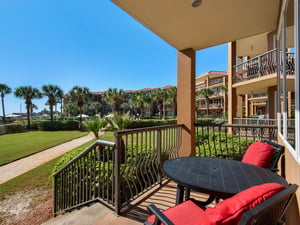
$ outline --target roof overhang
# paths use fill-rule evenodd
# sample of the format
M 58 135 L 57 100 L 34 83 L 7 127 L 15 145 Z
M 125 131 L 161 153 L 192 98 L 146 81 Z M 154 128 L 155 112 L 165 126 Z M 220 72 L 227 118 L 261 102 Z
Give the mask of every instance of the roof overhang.
M 204 0 L 199 7 L 195 8 L 191 7 L 191 0 L 153 0 L 149 1 L 133 0 L 111 0 L 117 5 L 168 43 L 179 50 L 190 48 L 198 50 L 228 42 L 242 39 L 256 35 L 276 31 L 280 9 L 281 0 L 253 0 L 249 1 L 233 0 L 219 1 L 221 0 Z

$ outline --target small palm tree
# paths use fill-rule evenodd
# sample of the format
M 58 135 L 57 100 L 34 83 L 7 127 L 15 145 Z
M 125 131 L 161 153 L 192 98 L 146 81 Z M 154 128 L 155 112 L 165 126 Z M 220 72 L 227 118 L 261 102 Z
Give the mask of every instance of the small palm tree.
M 42 87 L 43 93 L 43 95 L 48 97 L 47 104 L 49 105 L 51 121 L 53 121 L 53 106 L 60 102 L 63 96 L 63 92 L 62 89 L 55 85 L 45 85 Z
M 80 129 L 82 126 L 82 119 L 83 107 L 87 102 L 89 99 L 91 95 L 89 89 L 85 87 L 75 86 L 70 90 L 68 95 L 70 100 L 75 103 L 76 103 L 79 109 L 80 117 Z
M 84 125 L 86 129 L 90 132 L 94 132 L 93 133 L 98 140 L 99 138 L 99 130 L 106 126 L 107 125 L 107 121 L 103 119 L 101 121 L 100 119 L 96 117 L 95 120 L 91 121 L 88 121 L 84 122 Z
M 106 117 L 107 122 L 115 129 L 118 130 L 122 130 L 126 128 L 128 128 L 128 126 L 131 122 L 132 120 L 129 115 L 129 113 L 124 114 L 116 112 L 114 112 L 111 117 Z
M 210 98 L 209 98 L 213 93 L 214 95 L 214 91 L 212 89 L 208 88 L 204 88 L 200 90 L 199 93 L 199 94 L 205 98 L 206 110 L 207 116 L 209 116 L 209 102 Z
M 3 123 L 5 123 L 6 122 L 5 117 L 5 111 L 4 102 L 4 98 L 6 94 L 10 94 L 12 91 L 12 89 L 6 85 L 4 84 L 0 84 L 0 90 L 2 105 L 3 119 Z
M 27 112 L 27 120 L 28 128 L 30 128 L 30 117 L 32 106 L 33 106 L 32 99 L 38 98 L 42 98 L 42 94 L 37 88 L 33 88 L 30 86 L 22 86 L 18 88 L 17 88 L 14 93 L 16 97 L 23 98 L 25 101 Z

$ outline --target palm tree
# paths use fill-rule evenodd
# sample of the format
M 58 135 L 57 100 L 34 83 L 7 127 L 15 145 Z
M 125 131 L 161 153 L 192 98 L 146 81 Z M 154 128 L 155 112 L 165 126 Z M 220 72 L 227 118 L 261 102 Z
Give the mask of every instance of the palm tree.
M 2 120 L 3 118 L 3 123 L 5 123 L 5 111 L 4 102 L 4 98 L 6 94 L 10 94 L 12 91 L 12 89 L 6 85 L 4 84 L 0 84 L 0 91 L 2 103 L 2 108 L 3 116 Z
M 151 101 L 150 97 L 149 92 L 143 91 L 137 91 L 139 92 L 135 92 L 131 97 L 131 104 L 135 110 L 136 112 L 140 112 L 141 118 L 143 118 L 144 114 L 144 107 L 149 105 Z
M 89 89 L 86 87 L 74 86 L 69 92 L 68 96 L 69 96 L 70 101 L 76 103 L 79 109 L 80 117 L 80 129 L 82 126 L 82 119 L 83 107 L 87 102 L 89 99 L 91 95 Z
M 177 115 L 177 88 L 175 87 L 171 87 L 167 89 L 166 90 L 168 94 L 167 104 L 168 102 L 168 104 L 172 104 L 174 109 L 174 110 L 173 114 L 175 118 Z
M 76 104 L 72 103 L 68 103 L 64 105 L 64 110 L 68 117 L 69 119 L 71 115 L 72 114 L 76 114 L 74 113 L 78 112 L 78 106 Z
M 108 91 L 106 91 L 104 95 L 104 99 L 110 106 L 113 112 L 120 112 L 122 111 L 120 107 L 124 100 L 124 94 L 125 94 L 123 90 L 122 89 L 118 90 L 117 88 L 109 88 Z
M 160 119 L 165 119 L 165 107 L 168 96 L 168 93 L 166 89 L 158 88 L 159 89 L 155 89 L 151 94 L 153 100 L 156 101 L 158 106 Z
M 49 105 L 51 121 L 53 121 L 53 106 L 60 102 L 63 96 L 63 92 L 62 89 L 55 85 L 44 85 L 43 87 L 42 85 L 43 95 L 48 97 L 47 104 Z
M 209 99 L 210 101 L 209 96 L 210 96 L 215 93 L 214 92 L 212 89 L 208 88 L 204 88 L 200 90 L 199 93 L 199 94 L 205 98 L 206 110 L 207 116 L 209 116 Z
M 95 109 L 95 114 L 97 115 L 99 111 L 100 110 L 102 105 L 101 104 L 100 102 L 93 102 L 91 105 L 91 107 L 94 111 Z
M 27 118 L 28 128 L 30 128 L 30 118 L 31 110 L 33 103 L 32 104 L 32 99 L 38 98 L 42 98 L 42 94 L 37 88 L 33 88 L 30 86 L 22 86 L 18 88 L 17 88 L 14 93 L 16 97 L 23 98 L 25 101 L 27 112 Z

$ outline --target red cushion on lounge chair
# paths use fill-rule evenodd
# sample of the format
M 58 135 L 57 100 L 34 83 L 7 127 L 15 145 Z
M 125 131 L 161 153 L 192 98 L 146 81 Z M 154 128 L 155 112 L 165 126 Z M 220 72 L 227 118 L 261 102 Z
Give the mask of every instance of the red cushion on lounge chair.
M 268 144 L 261 142 L 255 142 L 251 144 L 246 151 L 245 155 L 243 157 L 242 162 L 243 162 L 266 168 L 268 168 L 268 167 L 271 162 L 273 157 L 274 151 L 273 147 Z
M 234 196 L 223 201 L 216 205 L 215 207 L 207 208 L 203 214 L 201 218 L 201 225 L 214 225 L 218 224 L 227 225 L 233 225 L 238 224 L 240 220 L 243 213 L 248 210 L 253 208 L 265 200 L 284 189 L 285 187 L 279 184 L 275 183 L 266 183 L 258 186 L 254 186 L 239 193 Z
M 162 212 L 175 224 L 178 225 L 200 225 L 200 221 L 204 210 L 198 206 L 193 202 L 189 200 L 170 208 Z M 155 219 L 155 215 L 152 215 L 148 217 L 148 221 L 152 224 L 154 223 Z

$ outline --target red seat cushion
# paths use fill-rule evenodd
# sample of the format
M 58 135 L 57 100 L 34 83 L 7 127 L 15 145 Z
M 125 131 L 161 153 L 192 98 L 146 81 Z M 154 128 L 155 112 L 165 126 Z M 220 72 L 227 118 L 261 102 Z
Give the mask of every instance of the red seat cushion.
M 246 151 L 245 155 L 243 156 L 242 161 L 243 162 L 266 168 L 268 168 L 270 163 L 271 163 L 273 157 L 274 151 L 273 147 L 268 144 L 261 142 L 255 142 L 251 144 Z
M 198 206 L 193 202 L 189 200 L 170 208 L 162 212 L 175 224 L 178 225 L 200 225 L 200 221 L 203 213 L 204 213 L 204 210 Z M 148 217 L 148 221 L 152 224 L 154 223 L 155 219 L 155 215 L 152 215 Z
M 214 207 L 208 208 L 206 210 L 203 214 L 201 218 L 201 225 L 214 225 L 218 224 L 227 225 L 233 225 L 238 224 L 240 220 L 243 213 L 248 210 L 253 208 L 260 203 L 269 198 L 273 195 L 279 192 L 285 188 L 285 187 L 279 184 L 275 183 L 267 183 L 262 185 L 254 186 L 237 194 L 236 195 L 221 202 Z

